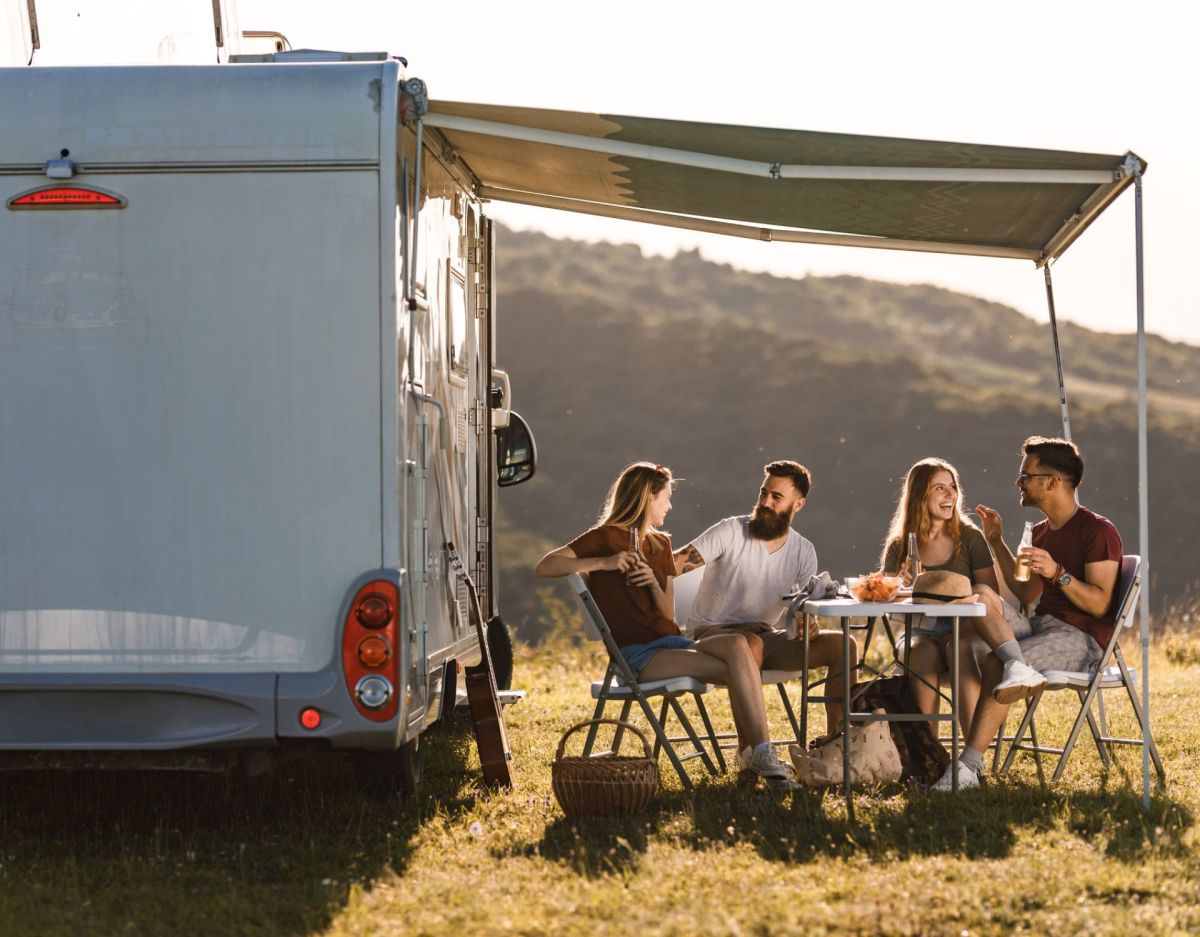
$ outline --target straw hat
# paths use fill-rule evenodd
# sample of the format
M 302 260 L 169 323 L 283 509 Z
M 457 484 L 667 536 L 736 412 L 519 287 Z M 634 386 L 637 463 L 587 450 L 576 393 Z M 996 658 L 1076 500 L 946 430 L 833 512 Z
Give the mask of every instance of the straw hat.
M 921 573 L 915 580 L 912 591 L 913 602 L 938 603 L 971 602 L 977 600 L 971 582 L 967 576 L 947 570 L 932 570 Z

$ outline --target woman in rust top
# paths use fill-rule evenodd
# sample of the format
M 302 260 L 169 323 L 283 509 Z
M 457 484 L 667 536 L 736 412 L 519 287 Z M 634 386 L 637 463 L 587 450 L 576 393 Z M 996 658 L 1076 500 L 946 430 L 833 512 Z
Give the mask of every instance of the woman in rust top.
M 674 619 L 673 564 L 670 537 L 659 530 L 670 510 L 674 480 L 668 468 L 640 461 L 626 467 L 611 487 L 597 525 L 565 545 L 545 555 L 534 570 L 539 577 L 557 577 L 575 573 L 583 574 L 626 662 L 641 682 L 684 676 L 727 686 L 739 742 L 739 763 L 763 777 L 772 788 L 789 789 L 795 786 L 791 767 L 780 760 L 770 744 L 759 667 L 755 653 L 756 635 L 724 634 L 693 641 L 683 636 Z

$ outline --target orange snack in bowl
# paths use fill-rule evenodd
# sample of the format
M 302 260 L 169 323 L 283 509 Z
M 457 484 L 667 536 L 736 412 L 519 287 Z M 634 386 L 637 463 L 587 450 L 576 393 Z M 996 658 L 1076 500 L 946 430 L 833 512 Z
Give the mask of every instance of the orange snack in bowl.
M 900 589 L 901 581 L 899 577 L 886 574 L 882 572 L 871 572 L 860 577 L 850 585 L 850 590 L 856 599 L 863 602 L 888 602 L 892 600 Z

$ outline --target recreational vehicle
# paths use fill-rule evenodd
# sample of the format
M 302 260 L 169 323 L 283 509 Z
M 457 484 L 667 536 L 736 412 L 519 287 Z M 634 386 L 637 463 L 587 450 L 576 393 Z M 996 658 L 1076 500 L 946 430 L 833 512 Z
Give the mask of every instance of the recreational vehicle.
M 208 14 L 199 32 L 169 34 L 159 57 L 208 56 L 209 65 L 37 66 L 49 29 L 33 2 L 7 3 L 6 39 L 19 62 L 0 71 L 0 114 L 9 130 L 0 141 L 0 661 L 0 767 L 263 768 L 296 751 L 345 749 L 367 781 L 416 782 L 421 734 L 453 705 L 462 670 L 507 684 L 512 652 L 498 608 L 492 536 L 496 486 L 521 483 L 535 471 L 533 436 L 510 407 L 508 379 L 496 366 L 492 228 L 462 169 L 419 138 L 413 119 L 426 108 L 424 86 L 387 54 L 287 53 L 281 36 L 240 61 L 226 4 L 193 4 Z

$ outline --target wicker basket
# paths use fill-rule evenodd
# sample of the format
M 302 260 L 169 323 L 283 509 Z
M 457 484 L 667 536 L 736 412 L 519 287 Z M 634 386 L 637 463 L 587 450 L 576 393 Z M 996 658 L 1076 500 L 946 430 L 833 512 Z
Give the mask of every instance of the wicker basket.
M 600 719 L 581 722 L 567 730 L 560 741 L 552 767 L 552 786 L 557 799 L 567 816 L 619 816 L 641 813 L 648 805 L 658 788 L 658 771 L 649 742 L 643 732 L 630 723 L 612 719 Z M 624 756 L 614 753 L 589 757 L 563 755 L 567 739 L 581 728 L 607 723 L 632 731 L 641 741 L 645 750 L 642 757 Z

